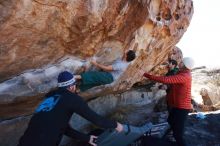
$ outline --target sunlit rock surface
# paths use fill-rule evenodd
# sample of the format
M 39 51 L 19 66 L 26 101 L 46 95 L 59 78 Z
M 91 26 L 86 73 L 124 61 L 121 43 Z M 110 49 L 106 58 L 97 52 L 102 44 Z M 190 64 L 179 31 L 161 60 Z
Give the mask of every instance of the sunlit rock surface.
M 204 68 L 196 69 L 194 70 L 192 76 L 193 74 L 192 89 L 192 97 L 197 104 L 201 104 L 195 109 L 198 111 L 211 111 L 220 110 L 220 68 L 208 68 L 202 67 Z
M 64 70 L 68 70 L 74 73 L 80 73 L 83 64 L 90 66 L 89 61 L 91 58 L 96 57 L 98 62 L 105 64 L 109 64 L 113 61 L 122 57 L 123 52 L 130 49 L 135 50 L 137 54 L 137 58 L 127 69 L 120 79 L 109 85 L 97 88 L 93 91 L 93 95 L 89 92 L 81 95 L 88 99 L 102 95 L 122 91 L 130 88 L 135 83 L 141 80 L 138 70 L 142 68 L 146 71 L 155 71 L 161 73 L 158 69 L 159 65 L 167 61 L 169 55 L 186 30 L 190 22 L 193 12 L 193 4 L 191 0 L 171 0 L 167 1 L 157 0 L 113 0 L 115 1 L 89 0 L 84 1 L 78 0 L 65 0 L 61 1 L 55 0 L 24 0 L 16 1 L 8 0 L 6 1 L 0 1 L 0 82 L 0 118 L 2 119 L 14 117 L 31 113 L 44 94 L 56 86 L 56 80 L 58 73 Z
M 96 58 L 98 62 L 105 64 L 110 64 L 115 60 L 122 57 L 123 53 L 130 49 L 136 51 L 137 55 L 137 59 L 132 62 L 127 69 L 119 79 L 111 84 L 94 88 L 86 92 L 81 94 L 86 100 L 90 100 L 96 97 L 114 93 L 115 94 L 120 93 L 131 88 L 136 83 L 142 81 L 142 77 L 137 71 L 141 69 L 159 74 L 165 73 L 164 63 L 170 58 L 180 59 L 182 53 L 175 46 L 189 26 L 193 12 L 193 5 L 192 0 L 106 0 L 88 0 L 84 1 L 78 0 L 22 0 L 16 1 L 8 0 L 6 1 L 0 0 L 0 120 L 7 123 L 6 119 L 10 119 L 18 117 L 25 118 L 23 116 L 32 114 L 34 109 L 42 99 L 45 93 L 55 88 L 57 83 L 57 76 L 62 70 L 67 70 L 77 74 L 82 71 L 82 66 L 86 64 L 90 68 L 91 66 L 89 62 L 92 58 Z M 12 125 L 16 125 L 18 121 L 16 119 Z

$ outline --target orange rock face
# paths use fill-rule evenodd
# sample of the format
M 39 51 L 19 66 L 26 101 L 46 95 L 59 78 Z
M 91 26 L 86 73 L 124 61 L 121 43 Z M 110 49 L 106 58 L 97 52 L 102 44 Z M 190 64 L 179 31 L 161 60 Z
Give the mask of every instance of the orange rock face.
M 0 104 L 4 104 L 14 103 L 18 100 L 31 100 L 38 95 L 47 91 L 55 86 L 54 81 L 60 71 L 68 69 L 76 73 L 82 65 L 82 61 L 88 61 L 91 57 L 96 56 L 99 62 L 106 64 L 122 56 L 123 52 L 130 49 L 135 50 L 137 54 L 137 58 L 128 68 L 120 79 L 114 83 L 114 87 L 104 87 L 103 90 L 107 88 L 109 92 L 117 91 L 129 88 L 135 83 L 141 80 L 141 76 L 137 73 L 141 68 L 146 71 L 150 71 L 154 70 L 161 64 L 167 60 L 169 55 L 175 47 L 175 44 L 179 41 L 189 25 L 193 12 L 193 5 L 192 0 L 95 0 L 88 0 L 84 1 L 78 0 L 22 0 L 16 1 L 9 0 L 5 1 L 0 1 L 0 94 Z M 41 87 L 42 84 L 48 88 Z M 70 62 L 66 61 L 71 58 Z
M 28 0 L 14 1 L 10 0 L 0 2 L 0 51 L 1 55 L 0 76 L 0 80 L 4 80 L 30 69 L 40 68 L 48 64 L 52 64 L 67 54 L 86 59 L 92 56 L 103 49 L 103 44 L 108 41 L 120 41 L 122 45 L 121 49 L 143 49 L 150 53 L 150 48 L 156 51 L 160 49 L 166 52 L 170 48 L 174 46 L 183 34 L 189 24 L 192 13 L 192 2 L 189 0 L 185 1 L 179 0 L 171 0 L 167 1 L 157 0 L 152 1 L 146 0 L 139 1 L 117 0 L 112 1 L 90 0 L 85 1 L 77 0 L 72 1 L 68 0 L 61 1 L 57 0 Z M 159 55 L 162 53 L 155 52 Z

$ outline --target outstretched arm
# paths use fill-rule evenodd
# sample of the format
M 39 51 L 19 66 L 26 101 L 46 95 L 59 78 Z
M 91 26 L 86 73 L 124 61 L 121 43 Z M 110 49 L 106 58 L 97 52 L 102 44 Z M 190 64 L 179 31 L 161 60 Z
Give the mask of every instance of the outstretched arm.
M 95 66 L 107 72 L 113 71 L 113 69 L 112 65 L 108 65 L 108 66 L 100 64 L 93 60 L 90 62 Z
M 90 121 L 96 125 L 102 128 L 116 128 L 117 124 L 115 121 L 109 120 L 99 115 L 95 112 L 89 108 L 88 104 L 80 97 L 78 96 L 73 98 L 75 98 L 75 104 L 77 107 L 75 109 L 75 113 L 76 113 L 83 117 L 89 121 Z
M 96 125 L 102 128 L 110 128 L 114 129 L 119 132 L 121 132 L 123 130 L 123 126 L 119 123 L 116 122 L 103 117 L 99 115 L 91 109 L 88 105 L 81 97 L 77 96 L 75 97 L 74 98 L 74 102 L 76 106 L 75 105 L 74 112 L 76 113 L 83 117 L 89 121 L 90 121 Z
M 188 79 L 188 77 L 184 75 L 180 74 L 169 76 L 157 76 L 151 75 L 147 73 L 144 73 L 143 76 L 152 80 L 167 84 L 174 84 L 183 83 L 187 81 Z

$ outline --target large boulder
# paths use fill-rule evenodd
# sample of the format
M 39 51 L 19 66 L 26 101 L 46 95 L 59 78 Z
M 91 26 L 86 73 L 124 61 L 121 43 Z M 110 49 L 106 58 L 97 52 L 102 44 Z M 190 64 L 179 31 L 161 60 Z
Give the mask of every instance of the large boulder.
M 207 68 L 203 67 L 205 68 L 199 68 L 194 70 L 193 72 L 192 91 L 192 97 L 194 100 L 197 105 L 198 103 L 198 108 L 195 110 L 202 111 L 208 111 L 219 110 L 220 108 L 220 71 L 219 67 L 213 68 Z
M 172 51 L 175 50 L 175 45 L 181 38 L 189 25 L 193 12 L 193 5 L 192 0 L 171 0 L 167 1 L 159 0 L 116 0 L 112 1 L 108 0 L 88 0 L 84 1 L 78 0 L 32 0 L 24 0 L 16 1 L 8 0 L 6 1 L 0 1 L 0 82 L 0 115 L 1 119 L 5 119 L 21 115 L 30 114 L 42 98 L 45 93 L 56 87 L 56 80 L 58 73 L 64 70 L 68 70 L 74 73 L 79 73 L 83 64 L 88 63 L 91 58 L 96 57 L 98 62 L 108 64 L 122 56 L 123 52 L 130 49 L 135 50 L 137 54 L 137 58 L 127 69 L 120 79 L 109 85 L 96 88 L 91 92 L 81 95 L 88 99 L 110 93 L 120 92 L 130 88 L 135 83 L 141 81 L 141 76 L 137 71 L 141 69 L 148 71 L 154 71 L 159 74 L 163 73 L 157 67 L 167 60 L 170 53 L 173 58 Z
M 9 0 L 0 0 L 0 103 L 0 116 L 1 124 L 6 130 L 1 130 L 2 134 L 12 135 L 7 137 L 8 143 L 12 137 L 18 139 L 13 133 L 13 129 L 17 126 L 22 130 L 18 131 L 17 136 L 24 130 L 28 120 L 25 116 L 32 114 L 36 106 L 42 99 L 45 93 L 55 88 L 57 84 L 57 76 L 61 71 L 66 70 L 70 71 L 76 74 L 81 72 L 81 68 L 86 64 L 90 67 L 89 60 L 95 57 L 99 63 L 110 64 L 117 59 L 121 58 L 124 52 L 130 49 L 136 51 L 137 57 L 129 66 L 120 78 L 111 84 L 93 88 L 93 89 L 81 94 L 84 98 L 88 100 L 111 93 L 116 94 L 131 88 L 136 83 L 142 81 L 142 76 L 137 72 L 141 69 L 161 75 L 164 71 L 163 63 L 169 58 L 173 58 L 180 59 L 181 55 L 180 50 L 175 47 L 189 26 L 193 11 L 193 5 L 192 0 L 106 0 L 88 0 L 84 1 L 78 0 L 21 0 L 17 1 Z M 19 115 L 22 119 L 16 119 Z M 6 120 L 10 118 L 12 122 Z M 7 129 L 7 126 L 12 128 Z

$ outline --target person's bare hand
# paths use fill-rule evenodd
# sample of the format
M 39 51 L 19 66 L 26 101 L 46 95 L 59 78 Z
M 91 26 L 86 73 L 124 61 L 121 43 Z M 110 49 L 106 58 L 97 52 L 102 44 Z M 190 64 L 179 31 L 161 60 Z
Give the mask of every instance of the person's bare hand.
M 123 130 L 123 125 L 117 122 L 117 127 L 114 129 L 118 132 L 122 132 Z
M 97 136 L 91 135 L 90 137 L 89 144 L 91 144 L 93 146 L 97 146 L 96 142 Z
M 96 60 L 91 60 L 90 63 L 94 65 L 98 64 L 97 63 Z

